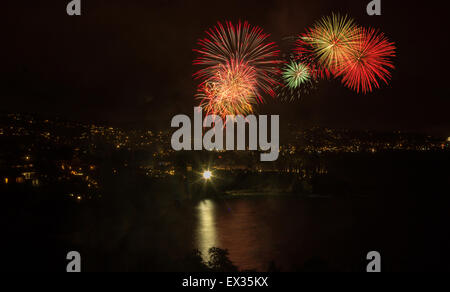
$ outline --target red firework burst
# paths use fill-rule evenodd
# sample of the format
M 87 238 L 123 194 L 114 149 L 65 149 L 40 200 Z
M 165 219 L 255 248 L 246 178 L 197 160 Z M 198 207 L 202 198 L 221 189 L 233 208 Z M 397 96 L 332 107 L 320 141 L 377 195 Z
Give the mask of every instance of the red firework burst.
M 257 27 L 253 27 L 247 22 L 241 23 L 240 21 L 236 26 L 227 21 L 225 26 L 218 22 L 218 25 L 206 31 L 207 37 L 203 39 L 199 40 L 199 49 L 193 50 L 201 55 L 194 61 L 194 65 L 204 66 L 194 76 L 203 80 L 202 84 L 215 78 L 219 70 L 228 64 L 244 64 L 255 69 L 256 96 L 254 96 L 259 102 L 263 101 L 260 90 L 272 96 L 275 96 L 274 88 L 277 83 L 275 77 L 281 72 L 277 65 L 281 63 L 278 59 L 279 51 L 275 43 L 267 41 L 269 34 L 265 34 L 261 28 Z
M 344 85 L 357 92 L 367 93 L 372 91 L 375 88 L 380 88 L 380 80 L 387 84 L 391 77 L 390 69 L 395 69 L 391 59 L 395 57 L 396 51 L 395 43 L 389 41 L 383 33 L 379 33 L 373 29 L 360 28 L 358 32 L 358 40 L 353 44 L 352 52 L 345 61 L 339 71 L 338 76 L 342 76 L 342 81 Z

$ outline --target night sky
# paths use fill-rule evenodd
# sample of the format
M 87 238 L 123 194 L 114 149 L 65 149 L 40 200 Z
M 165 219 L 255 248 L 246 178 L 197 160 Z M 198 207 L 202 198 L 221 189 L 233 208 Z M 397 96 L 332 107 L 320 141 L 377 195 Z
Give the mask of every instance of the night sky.
M 259 108 L 259 113 L 280 114 L 282 123 L 292 122 L 305 127 L 316 126 L 343 128 L 416 131 L 450 136 L 450 95 L 448 73 L 449 64 L 448 17 L 442 1 L 421 1 L 419 5 L 408 4 L 404 1 L 382 1 L 383 16 L 370 17 L 365 13 L 368 0 L 340 1 L 307 0 L 247 1 L 192 1 L 82 0 L 82 17 L 70 17 L 65 13 L 68 0 L 48 1 L 8 1 L 2 5 L 0 85 L 1 112 L 24 112 L 66 117 L 73 120 L 89 122 L 104 122 L 115 125 L 149 128 L 161 127 L 168 128 L 173 115 L 184 113 L 191 114 L 196 103 L 194 99 L 196 84 L 192 77 L 195 70 L 192 65 L 197 39 L 203 36 L 204 31 L 219 21 L 248 20 L 251 24 L 260 26 L 271 35 L 271 39 L 282 45 L 282 38 L 302 32 L 320 18 L 333 12 L 347 13 L 362 25 L 378 28 L 397 44 L 398 54 L 395 60 L 396 69 L 390 85 L 367 95 L 358 95 L 343 87 L 338 81 L 322 82 L 317 91 L 307 97 L 301 102 L 283 104 L 267 98 L 268 102 Z

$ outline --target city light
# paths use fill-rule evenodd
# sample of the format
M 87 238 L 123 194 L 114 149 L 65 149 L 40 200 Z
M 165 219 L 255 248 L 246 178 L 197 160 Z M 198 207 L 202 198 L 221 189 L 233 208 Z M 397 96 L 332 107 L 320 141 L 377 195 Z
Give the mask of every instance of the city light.
M 449 138 L 448 136 L 447 141 L 450 142 L 450 137 Z
M 206 180 L 210 180 L 212 177 L 212 172 L 208 170 L 209 171 L 205 171 L 203 174 L 203 178 Z

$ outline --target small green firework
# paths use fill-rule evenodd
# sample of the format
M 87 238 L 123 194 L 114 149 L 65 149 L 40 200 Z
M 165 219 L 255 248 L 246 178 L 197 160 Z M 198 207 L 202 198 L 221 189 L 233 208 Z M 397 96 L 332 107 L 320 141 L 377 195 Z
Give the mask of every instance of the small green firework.
M 286 86 L 292 89 L 296 89 L 307 83 L 311 83 L 312 76 L 310 68 L 306 65 L 300 62 L 292 61 L 291 63 L 287 64 L 283 71 L 283 77 Z

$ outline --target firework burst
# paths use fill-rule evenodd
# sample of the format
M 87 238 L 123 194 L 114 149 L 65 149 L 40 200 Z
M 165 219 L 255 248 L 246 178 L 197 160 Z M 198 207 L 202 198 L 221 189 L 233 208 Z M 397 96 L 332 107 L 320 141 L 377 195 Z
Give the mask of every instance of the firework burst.
M 241 114 L 251 111 L 252 105 L 258 102 L 263 102 L 263 93 L 275 96 L 276 77 L 279 73 L 278 64 L 282 63 L 278 59 L 279 52 L 275 44 L 267 41 L 269 35 L 264 33 L 261 28 L 250 26 L 247 22 L 243 23 L 239 22 L 236 26 L 229 22 L 224 26 L 219 22 L 217 26 L 206 31 L 207 37 L 199 41 L 200 49 L 194 50 L 200 55 L 193 64 L 204 67 L 193 76 L 202 80 L 199 90 L 202 97 L 202 104 L 207 106 L 208 111 L 222 115 L 234 113 Z M 231 93 L 231 97 L 226 97 L 225 93 Z M 238 87 L 243 92 L 236 92 Z
M 314 86 L 316 82 L 312 69 L 306 64 L 299 61 L 292 60 L 284 66 L 281 78 L 282 78 L 281 82 L 282 84 L 279 88 L 279 96 L 281 100 L 286 101 L 293 101 L 297 99 L 301 99 L 303 95 L 307 94 Z
M 296 89 L 305 84 L 311 82 L 312 76 L 311 70 L 307 65 L 300 62 L 294 62 L 286 65 L 283 72 L 282 76 L 285 81 L 286 85 L 287 86 L 293 89 Z
M 338 75 L 342 77 L 343 84 L 353 90 L 364 93 L 370 92 L 375 88 L 380 88 L 380 80 L 386 84 L 391 77 L 390 69 L 395 69 L 391 59 L 395 56 L 395 44 L 387 39 L 383 33 L 379 33 L 373 29 L 360 28 L 358 32 L 357 42 L 353 43 L 352 51 L 341 67 Z
M 237 115 L 244 115 L 252 113 L 254 104 L 256 103 L 257 86 L 256 81 L 256 71 L 253 67 L 241 62 L 240 64 L 233 61 L 224 65 L 218 65 L 213 76 L 199 86 L 197 98 L 201 100 L 200 106 L 210 115 L 218 115 L 224 118 L 228 115 L 234 116 Z
M 313 59 L 316 66 L 317 71 L 321 77 L 330 77 L 330 73 L 334 74 L 339 71 L 341 67 L 347 60 L 358 37 L 358 28 L 354 20 L 346 16 L 342 16 L 338 14 L 333 14 L 323 18 L 319 21 L 306 33 L 298 37 L 296 52 L 300 58 L 308 58 Z

